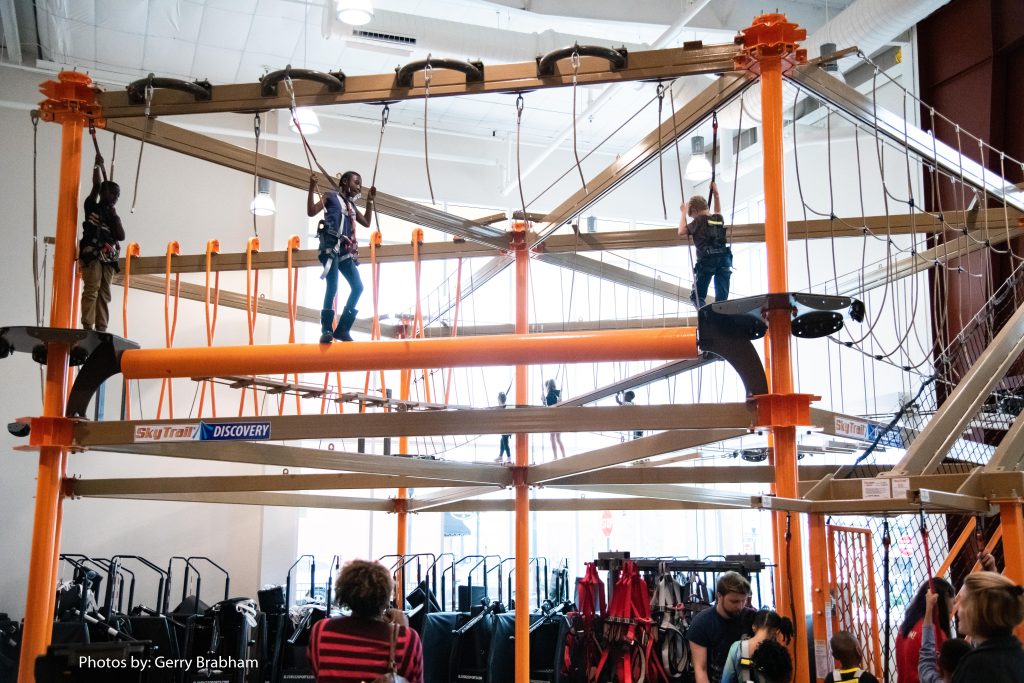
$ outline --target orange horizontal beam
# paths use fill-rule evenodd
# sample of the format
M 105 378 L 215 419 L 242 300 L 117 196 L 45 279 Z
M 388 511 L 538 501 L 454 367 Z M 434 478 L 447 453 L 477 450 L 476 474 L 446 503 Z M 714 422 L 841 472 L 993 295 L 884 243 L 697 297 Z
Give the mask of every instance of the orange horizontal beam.
M 466 367 L 504 365 L 692 359 L 698 356 L 696 328 L 657 328 L 636 330 L 615 330 L 442 338 L 433 338 L 325 344 L 279 344 L 271 345 L 128 350 L 123 353 L 120 370 L 126 379 L 206 376 L 210 374 L 237 375 L 408 369 L 430 367 Z

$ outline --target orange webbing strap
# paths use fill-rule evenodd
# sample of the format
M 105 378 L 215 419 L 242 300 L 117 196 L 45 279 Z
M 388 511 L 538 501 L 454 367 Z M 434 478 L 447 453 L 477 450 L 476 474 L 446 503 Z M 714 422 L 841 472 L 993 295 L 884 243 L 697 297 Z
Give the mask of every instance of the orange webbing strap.
M 260 251 L 260 242 L 258 237 L 252 237 L 247 240 L 246 255 L 246 309 L 249 344 L 254 345 L 254 334 L 258 304 L 259 271 L 252 268 L 252 253 Z M 258 392 L 254 381 L 252 391 L 254 415 L 259 416 Z M 243 416 L 246 391 L 243 386 L 240 398 L 239 417 Z
M 423 241 L 423 229 L 415 228 L 412 233 L 413 258 L 415 273 L 415 311 L 412 334 L 413 338 L 425 336 L 421 300 L 421 271 L 420 248 Z M 422 375 L 426 402 L 431 403 L 431 396 L 427 369 L 423 368 Z
M 371 340 L 381 340 L 381 332 L 379 320 L 380 264 L 377 260 L 377 249 L 382 243 L 381 232 L 377 231 L 370 236 L 370 252 L 373 311 L 373 316 L 371 326 Z M 384 370 L 379 370 L 380 390 L 382 398 L 386 398 L 385 375 Z M 367 370 L 364 385 L 364 395 L 369 393 L 371 371 Z M 366 402 L 361 402 L 360 407 L 360 413 L 366 412 Z M 385 402 L 385 412 L 389 408 Z
M 212 347 L 214 338 L 219 308 L 219 269 L 214 275 L 213 296 L 212 300 L 213 310 L 211 317 L 211 288 L 210 283 L 213 255 L 219 254 L 219 240 L 209 240 L 207 243 L 205 265 L 205 294 L 204 303 L 206 334 L 207 343 L 208 347 Z M 211 415 L 216 418 L 215 384 L 211 378 L 202 381 L 198 410 L 198 417 L 202 419 L 206 389 L 208 385 L 211 395 Z
M 289 343 L 295 343 L 295 328 L 297 309 L 298 287 L 298 269 L 294 266 L 293 255 L 301 246 L 301 239 L 296 235 L 292 235 L 289 239 L 287 247 L 287 276 L 289 332 Z M 279 415 L 284 415 L 285 392 L 282 392 L 279 398 L 278 407 Z M 295 391 L 296 414 L 301 414 L 301 404 L 299 392 Z M 293 376 L 294 383 L 298 386 L 298 376 L 296 372 Z M 283 382 L 288 383 L 288 375 L 286 372 L 283 377 Z
M 460 256 L 458 260 L 457 273 L 457 283 L 455 299 L 455 307 L 454 316 L 451 329 L 451 337 L 457 336 L 461 298 L 461 277 L 463 260 Z M 449 404 L 451 386 L 452 380 L 453 368 L 449 368 L 447 374 L 445 386 L 444 404 Z
M 129 339 L 128 324 L 128 297 L 130 286 L 131 264 L 131 258 L 140 256 L 140 247 L 138 243 L 132 242 L 127 245 L 124 258 L 124 273 L 122 299 L 122 309 L 123 337 Z M 131 420 L 130 380 L 124 379 L 124 399 L 125 411 L 124 420 Z
M 174 273 L 174 283 L 173 314 L 171 306 L 171 274 L 173 257 L 180 254 L 180 246 L 177 241 L 172 241 L 167 244 L 165 267 L 165 297 L 164 302 L 165 344 L 167 349 L 171 348 L 173 344 L 177 320 L 180 289 L 180 273 Z M 161 383 L 161 387 L 156 416 L 157 420 L 161 418 L 164 397 L 166 392 L 168 400 L 169 418 L 173 419 L 173 380 L 169 378 L 164 378 Z

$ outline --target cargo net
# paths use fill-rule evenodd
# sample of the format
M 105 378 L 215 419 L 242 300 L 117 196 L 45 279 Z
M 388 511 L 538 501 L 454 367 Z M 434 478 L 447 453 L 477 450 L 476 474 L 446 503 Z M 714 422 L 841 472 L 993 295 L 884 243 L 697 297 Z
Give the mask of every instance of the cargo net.
M 938 355 L 933 375 L 921 378 L 915 393 L 905 397 L 894 415 L 876 417 L 881 420 L 889 419 L 888 428 L 881 432 L 844 476 L 857 478 L 877 476 L 882 470 L 873 457 L 875 447 L 880 444 L 884 446 L 895 438 L 903 444 L 909 444 L 924 427 L 1011 317 L 1024 302 L 1024 262 L 1022 262 L 1000 286 L 973 319 L 963 326 L 962 332 L 944 347 Z M 991 391 L 962 433 L 952 445 L 936 473 L 964 473 L 987 463 L 1014 420 L 1024 407 L 1024 358 L 1018 358 Z
M 949 581 L 955 591 L 959 590 L 966 575 L 977 568 L 977 557 L 983 550 L 994 555 L 999 571 L 1003 568 L 1002 531 L 997 518 L 985 518 L 964 514 L 924 514 L 923 519 L 927 535 L 921 533 L 922 515 L 906 514 L 885 519 L 855 516 L 832 517 L 829 521 L 828 546 L 830 598 L 828 626 L 824 641 L 840 630 L 851 631 L 862 645 L 865 665 L 881 679 L 888 663 L 889 680 L 895 680 L 895 642 L 908 609 L 929 575 Z M 884 539 L 887 531 L 890 540 L 887 557 Z M 928 549 L 925 553 L 925 537 Z

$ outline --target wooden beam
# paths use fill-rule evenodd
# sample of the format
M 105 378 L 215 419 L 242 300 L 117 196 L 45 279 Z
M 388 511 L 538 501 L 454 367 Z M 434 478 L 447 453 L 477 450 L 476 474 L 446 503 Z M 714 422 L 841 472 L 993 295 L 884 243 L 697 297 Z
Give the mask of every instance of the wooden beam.
M 408 457 L 351 453 L 266 443 L 238 442 L 182 442 L 109 445 L 93 449 L 98 451 L 225 462 L 247 463 L 288 468 L 307 468 L 381 475 L 408 476 L 472 484 L 511 485 L 511 472 L 506 468 L 492 464 L 474 464 Z
M 267 491 L 265 492 L 391 488 L 408 487 L 425 488 L 459 486 L 462 482 L 451 480 L 440 480 L 418 477 L 346 473 L 328 474 L 297 474 L 142 478 L 76 479 L 70 480 L 73 493 L 75 497 L 104 497 L 113 495 L 205 492 L 218 493 Z
M 447 489 L 422 496 L 416 496 L 409 501 L 409 512 L 420 512 L 430 510 L 436 507 L 474 498 L 500 490 L 496 487 L 461 487 Z
M 552 410 L 546 407 L 528 407 L 511 410 L 489 409 L 455 411 L 405 412 L 326 415 L 293 415 L 242 418 L 244 422 L 270 423 L 270 438 L 276 441 L 307 439 L 338 439 L 364 437 L 466 435 L 471 434 L 537 433 L 554 431 L 575 432 L 643 429 L 662 430 L 687 425 L 685 432 L 696 434 L 706 433 L 709 440 L 700 441 L 707 443 L 731 437 L 722 434 L 745 433 L 754 423 L 755 411 L 745 403 L 635 406 L 625 410 L 618 406 L 574 407 Z M 133 444 L 136 426 L 195 425 L 200 421 L 195 419 L 83 422 L 76 423 L 74 441 L 76 447 L 103 450 L 105 446 Z M 207 424 L 238 423 L 240 418 L 209 418 L 202 421 Z M 188 443 L 194 448 L 201 448 L 211 442 Z M 689 443 L 693 437 L 683 438 L 676 436 L 679 441 Z M 505 472 L 504 468 L 493 466 L 496 471 Z M 643 438 L 631 443 L 642 443 Z
M 357 510 L 379 512 L 394 512 L 394 502 L 390 499 L 378 499 L 309 494 L 258 492 L 245 492 L 243 493 L 201 493 L 133 494 L 100 496 L 96 497 L 138 500 L 211 503 L 237 505 L 251 505 L 302 508 L 300 507 Z
M 737 508 L 726 508 L 708 503 L 674 500 L 621 497 L 588 497 L 581 498 L 546 499 L 538 498 L 530 498 L 531 511 L 544 512 L 596 511 L 613 510 L 658 510 L 662 511 L 683 510 L 720 510 L 727 511 Z M 510 499 L 471 499 L 430 508 L 427 512 L 488 512 L 513 511 L 514 501 Z
M 426 94 L 422 74 L 416 74 L 412 87 L 399 87 L 394 73 L 346 77 L 343 92 L 332 92 L 319 83 L 297 80 L 293 81 L 294 103 L 282 81 L 274 95 L 264 97 L 260 83 L 213 85 L 209 101 L 196 101 L 190 94 L 169 90 L 156 90 L 150 106 L 150 114 L 155 117 L 180 114 L 265 111 L 293 106 L 323 106 L 350 103 L 379 103 L 384 101 L 423 98 Z M 733 69 L 733 59 L 741 53 L 737 44 L 704 45 L 695 44 L 680 48 L 630 52 L 626 66 L 611 71 L 606 60 L 581 56 L 575 78 L 580 85 L 588 85 L 646 80 L 666 80 L 682 76 L 722 73 Z M 433 70 L 429 90 L 429 98 L 490 93 L 511 93 L 572 85 L 574 77 L 569 58 L 555 64 L 553 75 L 538 78 L 536 61 L 484 65 L 482 81 L 468 82 L 464 74 L 439 68 Z M 145 116 L 145 103 L 132 103 L 124 90 L 96 94 L 104 117 L 109 122 L 114 119 Z
M 267 156 L 261 156 L 257 164 L 252 151 L 217 139 L 154 120 L 142 118 L 130 118 L 107 122 L 107 129 L 124 136 L 246 173 L 259 176 L 304 191 L 308 189 L 310 177 L 308 168 Z M 375 202 L 375 210 L 385 215 L 397 217 L 423 227 L 427 227 L 500 249 L 509 247 L 507 233 L 502 229 L 480 223 L 378 191 Z M 317 173 L 321 187 L 328 188 L 331 182 L 321 173 Z
M 542 464 L 529 468 L 528 481 L 532 484 L 545 484 L 567 477 L 581 474 L 645 458 L 743 436 L 750 431 L 746 428 L 699 428 L 696 424 L 692 428 L 664 432 Z M 567 414 L 580 407 L 549 411 L 558 414 Z M 615 427 L 607 426 L 602 429 L 615 429 Z M 631 410 L 644 406 L 634 406 Z M 732 404 L 740 407 L 745 404 Z
M 654 278 L 644 274 L 577 254 L 553 254 L 541 252 L 535 256 L 538 260 L 570 270 L 578 272 L 616 284 L 620 284 L 647 293 L 667 298 L 674 302 L 680 302 L 690 310 L 695 306 L 690 299 L 691 289 L 673 284 L 664 280 Z M 712 302 L 714 297 L 709 297 L 707 301 Z
M 570 486 L 636 484 L 707 484 L 730 483 L 771 483 L 774 479 L 774 469 L 767 465 L 719 465 L 707 466 L 646 467 L 611 467 L 582 474 L 565 477 L 557 480 L 558 485 Z M 800 465 L 800 476 L 809 484 L 828 474 L 837 472 L 840 467 L 831 465 L 815 466 Z
M 560 484 L 551 485 L 551 488 L 566 489 L 595 493 L 629 495 L 640 498 L 670 500 L 702 503 L 719 508 L 739 508 L 748 509 L 753 507 L 752 498 L 749 494 L 731 492 L 708 488 L 674 485 L 645 484 L 612 486 L 604 485 L 568 486 Z
M 556 332 L 573 332 L 615 329 L 641 329 L 655 327 L 697 327 L 697 315 L 679 317 L 674 316 L 640 319 L 609 319 L 603 320 L 532 323 L 529 327 L 529 333 Z M 473 336 L 507 334 L 515 334 L 515 324 L 510 324 L 459 325 L 457 331 L 458 336 Z M 425 336 L 429 338 L 439 338 L 451 337 L 452 328 L 448 326 L 436 326 L 425 328 Z M 718 360 L 714 358 L 678 362 L 682 368 L 679 372 Z M 581 405 L 589 401 L 580 402 L 579 397 L 575 397 L 566 404 Z M 387 334 L 382 331 L 383 336 L 395 336 L 394 332 Z M 640 386 L 638 383 L 630 386 Z

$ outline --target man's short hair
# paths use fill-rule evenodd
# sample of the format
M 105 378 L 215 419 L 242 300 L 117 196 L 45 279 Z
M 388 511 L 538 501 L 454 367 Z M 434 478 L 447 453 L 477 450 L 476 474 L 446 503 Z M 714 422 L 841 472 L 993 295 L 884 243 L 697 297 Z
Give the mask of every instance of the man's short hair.
M 833 636 L 830 641 L 831 651 L 834 658 L 842 662 L 845 667 L 859 666 L 862 661 L 860 646 L 856 638 L 849 631 L 840 631 Z
M 751 587 L 749 581 L 739 573 L 734 571 L 728 571 L 721 575 L 718 580 L 716 586 L 716 593 L 722 597 L 730 593 L 734 593 L 746 595 L 751 595 Z

